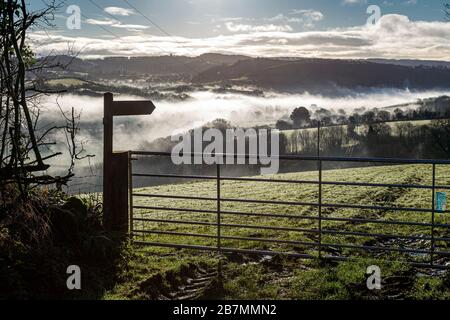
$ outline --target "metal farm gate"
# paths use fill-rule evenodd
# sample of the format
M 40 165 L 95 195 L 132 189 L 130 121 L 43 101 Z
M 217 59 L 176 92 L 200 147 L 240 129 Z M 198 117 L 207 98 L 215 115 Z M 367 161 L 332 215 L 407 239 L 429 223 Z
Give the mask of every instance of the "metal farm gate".
M 148 157 L 160 157 L 162 161 L 170 161 L 170 153 L 152 152 L 129 152 L 129 190 L 130 234 L 136 244 L 165 247 L 215 251 L 222 253 L 236 253 L 270 255 L 285 255 L 302 258 L 345 259 L 355 257 L 330 254 L 331 251 L 353 250 L 378 254 L 389 252 L 402 254 L 412 258 L 410 263 L 418 267 L 450 268 L 450 224 L 436 221 L 437 216 L 446 218 L 450 211 L 443 208 L 437 208 L 436 197 L 439 191 L 450 190 L 450 186 L 436 184 L 436 168 L 449 168 L 450 161 L 442 160 L 421 160 L 362 158 L 279 156 L 282 161 L 303 161 L 317 163 L 317 180 L 293 180 L 224 176 L 221 172 L 224 165 L 215 165 L 215 175 L 187 175 L 135 172 L 132 167 L 132 162 Z M 398 168 L 394 165 L 421 165 L 421 170 L 428 168 L 430 184 L 402 184 L 359 182 L 323 181 L 323 165 L 329 162 L 348 163 L 372 163 L 378 165 L 392 165 L 391 169 Z M 325 186 L 333 186 L 398 189 L 409 190 L 419 190 L 430 198 L 429 205 L 425 207 L 406 207 L 379 205 L 369 205 L 350 203 L 329 203 L 323 201 L 323 190 Z M 236 198 L 225 197 L 221 194 L 222 186 L 227 181 L 275 184 L 282 184 L 287 188 L 299 188 L 303 185 L 316 186 L 316 201 L 308 202 Z M 214 188 L 214 196 L 207 197 L 194 195 L 146 193 L 133 188 L 133 182 L 135 178 L 144 179 L 162 179 L 199 181 L 210 181 L 209 189 Z M 323 226 L 327 222 L 338 222 L 361 226 L 369 224 L 388 226 L 399 228 L 406 227 L 422 231 L 417 234 L 393 234 L 359 231 L 342 230 Z M 309 214 L 286 214 L 232 210 L 224 210 L 223 206 L 227 203 L 276 206 L 280 205 L 298 208 L 305 207 L 309 208 Z M 413 221 L 409 219 L 383 219 L 365 218 L 362 213 L 357 217 L 334 217 L 323 212 L 332 212 L 337 209 L 358 210 L 362 212 L 384 212 L 419 215 L 427 221 Z M 280 235 L 284 233 L 309 234 L 313 236 L 315 241 L 282 240 L 277 237 L 241 236 L 238 230 L 268 230 Z M 384 245 L 366 245 L 328 241 L 323 238 L 327 236 L 337 237 L 364 238 L 376 242 L 380 242 Z M 224 217 L 254 217 L 263 219 L 272 218 L 271 224 L 232 223 L 224 221 Z M 215 204 L 214 209 L 203 209 L 173 206 L 171 202 L 178 200 Z M 308 220 L 314 222 L 313 228 L 303 228 L 280 226 L 273 222 L 282 219 L 290 221 Z M 272 250 L 260 249 L 257 244 L 275 244 L 303 248 L 308 253 L 289 250 Z M 192 238 L 209 240 L 209 245 L 192 244 L 161 240 L 164 236 L 174 239 L 178 237 L 184 239 Z M 180 219 L 177 215 L 198 213 L 214 218 L 208 222 L 191 219 Z M 223 246 L 223 242 L 229 240 L 239 241 L 240 247 Z M 201 226 L 215 231 L 207 234 L 195 232 L 195 228 Z M 194 229 L 190 232 L 176 230 L 179 225 Z M 168 205 L 162 206 L 153 204 L 162 199 L 167 199 Z M 243 248 L 247 242 L 256 244 L 253 248 Z M 423 248 L 414 248 L 415 242 L 420 242 Z M 148 199 L 146 204 L 141 204 L 142 199 Z M 407 247 L 409 242 L 413 247 Z

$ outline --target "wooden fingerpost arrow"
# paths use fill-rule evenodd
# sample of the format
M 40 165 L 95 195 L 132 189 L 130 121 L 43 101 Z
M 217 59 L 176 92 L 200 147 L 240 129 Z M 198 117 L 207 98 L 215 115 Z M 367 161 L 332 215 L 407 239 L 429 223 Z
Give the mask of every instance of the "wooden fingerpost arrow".
M 129 152 L 113 152 L 113 118 L 116 116 L 126 116 L 151 115 L 155 109 L 154 104 L 150 101 L 113 101 L 113 93 L 104 93 L 104 120 L 103 118 L 104 131 L 103 166 L 103 220 L 106 228 L 111 231 L 116 231 L 123 234 L 128 232 L 129 224 L 128 214 L 129 188 L 128 158 Z

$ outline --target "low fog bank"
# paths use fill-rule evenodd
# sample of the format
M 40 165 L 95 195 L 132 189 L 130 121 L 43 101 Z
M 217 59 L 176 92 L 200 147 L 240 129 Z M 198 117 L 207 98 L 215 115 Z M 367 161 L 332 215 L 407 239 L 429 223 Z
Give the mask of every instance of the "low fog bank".
M 350 113 L 355 109 L 364 107 L 368 109 L 378 108 L 407 103 L 413 103 L 419 99 L 448 95 L 449 91 L 434 91 L 414 92 L 406 90 L 390 90 L 355 93 L 337 97 L 330 97 L 308 94 L 291 94 L 267 93 L 263 96 L 251 96 L 233 93 L 215 93 L 208 91 L 200 91 L 191 93 L 192 99 L 178 102 L 172 102 L 163 101 L 155 102 L 156 108 L 155 112 L 150 116 L 116 118 L 114 132 L 115 136 L 114 145 L 114 150 L 141 150 L 146 145 L 158 138 L 165 137 L 200 126 L 219 118 L 227 120 L 234 126 L 245 127 L 251 127 L 261 125 L 274 125 L 277 120 L 288 117 L 295 107 L 303 106 L 310 108 L 322 108 L 334 110 L 343 109 Z M 49 96 L 41 98 L 45 108 L 41 114 L 41 122 L 43 126 L 62 121 L 62 117 L 57 102 L 64 111 L 69 112 L 72 107 L 81 114 L 78 141 L 83 143 L 86 153 L 95 155 L 95 158 L 86 159 L 79 162 L 75 173 L 78 177 L 97 176 L 101 173 L 102 151 L 102 133 L 103 99 L 99 97 L 91 97 L 80 95 L 66 94 L 59 96 Z M 58 144 L 50 147 L 53 151 L 59 151 L 67 155 L 64 136 L 60 134 L 52 137 Z M 54 172 L 63 171 L 68 161 L 67 156 L 60 156 L 51 162 Z M 146 97 L 116 95 L 115 100 L 142 100 Z M 98 185 L 98 179 L 91 186 Z

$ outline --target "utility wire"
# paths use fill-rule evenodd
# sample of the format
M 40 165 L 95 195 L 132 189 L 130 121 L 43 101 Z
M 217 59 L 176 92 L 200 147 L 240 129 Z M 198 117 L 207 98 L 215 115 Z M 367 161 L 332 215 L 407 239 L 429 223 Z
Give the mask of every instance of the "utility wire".
M 122 38 L 116 34 L 103 26 L 103 25 L 96 23 L 91 23 L 94 25 L 98 27 L 115 37 L 119 39 Z M 91 20 L 93 19 L 91 18 L 85 14 L 83 13 L 80 14 L 86 19 Z
M 105 8 L 104 8 L 99 5 L 94 1 L 92 0 L 90 0 L 88 1 L 102 11 L 102 14 L 105 18 L 105 16 L 103 13 L 103 12 L 110 17 L 115 20 L 119 22 L 120 23 L 124 22 L 122 21 L 118 18 L 118 17 L 114 15 L 109 13 L 110 12 L 105 11 Z M 156 47 L 166 53 L 171 54 L 171 53 L 155 45 L 155 47 Z M 102 25 L 98 24 L 97 25 L 102 27 L 102 29 L 107 30 Z
M 120 21 L 120 19 L 119 19 L 115 16 L 114 15 L 109 13 L 110 12 L 105 11 L 105 8 L 102 7 L 92 0 L 89 0 L 89 2 L 95 6 L 103 12 L 107 14 L 110 17 L 115 20 Z
M 121 36 L 120 36 L 108 29 L 102 25 L 97 23 L 91 23 L 94 25 L 100 28 L 110 34 L 116 38 L 120 40 L 121 38 Z M 164 52 L 168 54 L 171 54 L 159 46 L 153 44 L 153 46 Z M 80 14 L 86 19 L 88 19 L 93 20 L 93 19 L 86 15 L 82 13 Z M 121 22 L 119 19 L 113 18 L 119 22 Z M 103 8 L 99 7 L 99 8 L 103 10 Z M 89 0 L 89 1 L 93 3 L 91 0 Z
M 166 31 L 160 26 L 144 14 L 137 8 L 133 5 L 127 0 L 123 0 L 127 5 L 136 11 L 149 22 L 153 25 L 164 34 L 169 37 L 171 37 L 173 36 Z
M 127 0 L 123 0 L 127 5 L 136 11 L 145 19 L 149 22 L 159 30 L 165 35 L 169 37 L 175 42 L 178 44 L 180 44 L 180 43 L 175 37 L 165 30 L 158 24 L 151 19 L 140 10 L 133 5 Z M 204 62 L 204 63 L 209 64 L 208 62 L 204 60 L 201 56 L 198 56 L 198 58 Z M 185 49 L 189 51 L 192 53 L 194 53 L 193 51 L 188 48 Z
M 124 0 L 131 8 L 135 10 L 155 27 L 173 40 L 179 44 L 179 41 L 178 41 L 161 27 L 146 16 L 134 6 L 129 3 L 129 2 Z M 105 9 L 92 0 L 88 0 L 91 3 L 103 12 L 105 12 L 107 15 L 120 23 L 124 23 L 118 17 L 111 14 L 105 11 Z M 196 70 L 190 65 L 190 62 L 186 62 L 184 63 L 179 61 L 175 59 L 174 61 L 180 65 L 180 66 L 187 67 L 192 70 L 194 74 L 198 72 L 198 70 Z M 116 38 L 120 39 L 120 37 L 109 30 L 100 24 L 94 24 L 111 34 L 115 36 Z M 168 55 L 174 55 L 170 52 L 154 44 L 152 45 Z M 210 64 L 199 56 L 197 57 L 206 64 Z M 87 15 L 82 14 L 86 19 Z M 102 14 L 104 17 L 106 15 Z
M 93 0 L 89 0 L 89 2 L 93 4 L 95 6 L 102 11 L 102 14 L 105 18 L 105 13 L 110 17 L 115 20 L 119 22 L 120 23 L 124 23 L 120 19 L 113 15 L 108 12 L 105 11 L 105 8 L 104 8 L 99 5 L 94 1 Z M 113 34 L 116 38 L 120 38 L 121 37 L 113 33 L 101 25 L 99 24 L 95 24 L 100 27 L 104 30 L 111 34 Z M 153 45 L 153 46 L 166 53 L 170 55 L 171 53 L 156 45 Z

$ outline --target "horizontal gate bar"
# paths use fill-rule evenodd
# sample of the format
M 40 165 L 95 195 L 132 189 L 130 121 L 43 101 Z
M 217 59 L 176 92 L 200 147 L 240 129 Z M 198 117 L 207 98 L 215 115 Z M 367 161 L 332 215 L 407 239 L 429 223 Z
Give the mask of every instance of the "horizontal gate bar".
M 383 224 L 394 225 L 417 226 L 426 227 L 430 227 L 434 224 L 428 223 L 414 222 L 399 221 L 393 220 L 392 221 L 386 220 L 378 220 L 358 218 L 344 218 L 322 217 L 321 220 L 333 221 L 354 222 Z M 221 211 L 221 213 L 229 215 L 235 215 L 252 216 L 263 217 L 284 218 L 304 220 L 318 220 L 319 218 L 315 216 L 307 216 L 287 215 L 283 214 L 261 213 L 242 212 L 228 211 Z M 190 212 L 209 213 L 214 214 L 217 212 L 213 210 L 193 209 L 183 208 L 152 207 L 148 206 L 132 206 L 136 209 L 147 210 L 177 211 L 184 212 Z M 433 226 L 443 228 L 450 228 L 450 224 L 435 224 Z M 199 199 L 204 200 L 210 200 L 210 198 L 201 198 Z M 216 200 L 215 198 L 211 198 L 212 199 Z
M 341 231 L 322 229 L 321 232 L 324 234 L 341 235 L 345 235 L 365 237 L 371 237 L 392 239 L 396 238 L 414 240 L 431 240 L 431 237 L 425 237 L 401 235 L 383 234 L 371 233 L 359 232 Z M 314 233 L 316 234 L 320 232 L 319 230 L 315 229 L 293 228 L 285 227 L 275 227 L 255 225 L 229 224 L 225 223 L 221 223 L 222 227 L 250 229 L 272 230 L 285 231 L 299 232 L 306 233 Z M 188 221 L 174 220 L 158 219 L 142 218 L 134 218 L 133 221 L 153 222 L 158 223 L 181 224 L 194 225 L 217 226 L 217 223 L 213 222 Z M 447 241 L 447 238 L 439 238 L 435 237 L 434 239 L 438 241 Z
M 318 185 L 320 182 L 322 185 L 343 186 L 349 186 L 372 187 L 379 187 L 396 188 L 427 189 L 431 189 L 434 187 L 430 185 L 403 184 L 396 184 L 378 183 L 352 182 L 344 182 L 322 181 L 322 182 L 311 180 L 296 180 L 274 179 L 255 178 L 239 177 L 221 177 L 221 180 L 228 181 L 240 181 L 257 182 L 276 183 L 305 184 L 309 184 Z M 434 188 L 443 189 L 450 189 L 450 186 L 437 186 Z
M 421 209 L 415 208 L 395 207 L 373 206 L 362 205 L 346 204 L 327 204 L 325 203 L 321 205 L 322 207 L 335 208 L 361 209 L 374 210 L 397 211 L 417 212 L 430 213 L 432 212 L 432 209 Z M 309 206 L 318 207 L 319 203 L 298 202 L 280 201 L 259 200 L 249 199 L 236 199 L 222 198 L 221 201 L 224 202 L 234 202 L 249 203 L 270 204 L 281 205 L 304 206 Z M 441 212 L 450 212 L 449 210 Z
M 220 252 L 234 253 L 253 254 L 274 256 L 279 255 L 308 259 L 316 259 L 315 255 L 284 252 L 280 252 L 265 250 L 238 249 L 236 248 L 227 248 L 221 247 Z M 206 246 L 166 243 L 160 243 L 141 241 L 134 241 L 135 244 L 140 245 L 145 245 L 158 247 L 162 247 L 184 249 L 189 249 L 209 251 L 218 251 L 217 247 Z M 450 266 L 442 265 L 432 265 L 428 263 L 420 263 L 408 261 L 404 261 L 413 266 L 424 268 L 442 269 L 445 270 L 450 269 Z M 328 260 L 357 260 L 357 257 L 328 256 L 324 256 L 321 258 Z
M 404 248 L 386 247 L 368 246 L 345 244 L 337 244 L 323 243 L 320 245 L 331 248 L 333 247 L 355 249 L 361 249 L 367 251 L 388 251 L 399 252 L 412 253 L 431 254 L 431 250 L 410 249 Z M 317 246 L 320 244 L 316 242 L 308 242 L 285 240 L 266 238 L 252 238 L 248 237 L 228 236 L 221 236 L 222 239 L 233 240 L 265 242 L 298 245 L 313 246 Z M 151 234 L 173 235 L 178 236 L 196 237 L 203 238 L 209 238 L 214 239 L 218 237 L 214 235 L 200 234 L 179 232 L 167 231 L 145 230 L 133 230 L 133 232 Z M 442 251 L 436 253 L 442 255 L 450 255 L 450 252 Z
M 195 179 L 202 180 L 200 179 L 207 180 L 215 180 L 218 178 L 215 176 L 209 176 L 203 175 L 205 176 L 199 175 L 184 175 L 164 174 L 143 174 L 133 173 L 133 176 L 138 177 L 150 177 L 169 178 L 189 179 Z
M 215 197 L 199 197 L 187 196 L 167 195 L 147 194 L 137 193 L 133 193 L 133 196 L 140 197 L 159 198 L 174 199 L 193 200 L 212 201 L 217 201 L 217 198 Z
M 282 231 L 305 232 L 316 232 L 308 229 L 293 228 L 281 227 L 259 226 L 244 225 L 236 224 L 225 224 L 221 223 L 221 226 L 226 227 L 248 228 L 251 229 L 260 229 L 275 230 Z M 170 220 L 160 219 L 138 218 L 134 218 L 134 221 L 143 221 L 161 223 L 183 224 L 196 225 L 204 225 L 217 226 L 217 222 L 204 222 L 190 221 Z
M 323 243 L 320 245 L 327 247 L 333 247 L 355 249 L 359 249 L 367 251 L 384 251 L 399 252 L 410 253 L 427 254 L 431 254 L 430 250 L 409 249 L 405 248 L 386 247 L 372 246 L 354 245 L 346 244 L 331 244 Z M 235 240 L 247 241 L 252 242 L 266 242 L 297 245 L 318 246 L 320 243 L 312 242 L 304 242 L 284 240 L 265 238 L 255 238 L 232 236 L 221 236 L 222 239 Z M 133 232 L 151 234 L 173 235 L 178 236 L 198 237 L 205 238 L 211 238 L 215 239 L 217 237 L 213 235 L 186 233 L 164 231 L 140 230 L 133 230 Z M 450 254 L 450 252 L 441 252 L 444 254 Z
M 323 181 L 321 185 L 349 186 L 374 187 L 400 188 L 431 189 L 433 188 L 433 186 L 425 185 L 403 184 L 387 184 L 356 182 L 341 182 Z M 221 177 L 221 180 L 226 181 L 238 181 L 257 182 L 276 183 L 299 184 L 309 184 L 318 185 L 320 181 L 304 180 L 296 180 L 274 179 L 253 178 L 241 177 Z M 140 177 L 150 177 L 169 178 L 188 179 L 209 180 L 213 180 L 218 178 L 214 176 L 202 175 L 185 175 L 163 174 L 150 174 L 134 173 L 133 176 Z M 450 189 L 450 186 L 436 186 L 435 189 Z
M 413 208 L 401 207 L 372 206 L 365 205 L 347 204 L 328 204 L 324 203 L 321 207 L 338 208 L 358 209 L 373 210 L 396 211 L 431 213 L 434 210 L 430 209 Z M 298 202 L 267 200 L 245 199 L 241 199 L 221 198 L 220 201 L 223 202 L 254 203 L 263 204 L 286 205 L 295 206 L 311 206 L 316 207 L 320 205 L 318 203 L 304 202 Z M 200 197 L 178 196 L 157 195 L 145 194 L 133 194 L 142 197 L 169 198 L 177 199 L 196 200 L 216 201 L 218 198 Z M 450 213 L 450 209 L 445 211 L 439 211 L 445 213 Z
M 143 206 L 133 206 L 134 209 L 149 210 L 154 210 L 173 211 L 187 212 L 198 213 L 216 213 L 216 211 L 214 210 L 195 209 L 183 208 L 167 208 L 161 207 Z
M 312 216 L 292 215 L 282 214 L 262 213 L 250 213 L 246 212 L 228 211 L 221 211 L 222 214 L 227 215 L 249 216 L 253 216 L 263 218 L 269 217 L 270 218 L 284 218 L 300 220 L 317 220 L 318 218 L 319 217 Z
M 308 254 L 304 254 L 285 252 L 280 252 L 265 250 L 240 249 L 236 248 L 230 248 L 222 247 L 219 252 L 238 253 L 242 253 L 273 256 L 280 255 L 295 257 L 309 259 L 313 259 L 317 257 Z M 160 243 L 141 241 L 134 241 L 135 244 L 142 245 L 146 245 L 160 247 L 164 247 L 184 249 L 191 249 L 213 251 L 218 251 L 217 247 L 206 246 L 190 245 L 181 244 L 165 243 Z
M 294 160 L 313 161 L 336 162 L 364 162 L 379 163 L 402 164 L 437 164 L 446 165 L 450 164 L 450 160 L 428 159 L 412 159 L 392 158 L 348 157 L 333 157 L 325 156 L 323 157 L 313 156 L 283 155 L 274 155 L 271 157 L 277 156 L 281 160 Z M 235 159 L 255 159 L 262 158 L 258 155 L 240 154 L 227 154 L 217 153 L 212 156 L 225 158 L 223 157 L 231 156 Z M 131 155 L 150 156 L 162 156 L 169 157 L 173 154 L 169 152 L 158 152 L 136 151 L 130 151 Z M 186 153 L 183 155 L 189 155 L 192 157 L 199 157 L 204 155 L 204 153 Z
M 221 239 L 234 240 L 250 241 L 259 242 L 266 242 L 286 244 L 300 245 L 315 246 L 319 243 L 311 242 L 305 242 L 297 241 L 266 238 L 241 237 L 237 236 L 221 236 Z M 150 230 L 133 230 L 133 232 L 149 234 L 156 234 L 169 235 L 195 237 L 212 238 L 216 239 L 218 237 L 215 235 L 197 234 L 189 233 L 185 233 L 168 231 Z
M 169 231 L 149 230 L 133 230 L 133 233 L 155 234 L 167 235 L 184 236 L 191 237 L 210 238 L 216 239 L 217 237 L 216 235 L 200 234 L 189 233 L 177 232 Z
M 189 245 L 185 244 L 183 245 L 179 244 L 163 243 L 159 243 L 143 241 L 133 241 L 134 244 L 141 245 L 146 245 L 160 247 L 176 248 L 183 249 L 207 250 L 212 251 L 217 251 L 216 247 L 207 246 L 193 245 Z
M 430 223 L 414 222 L 399 221 L 395 220 L 378 220 L 358 218 L 347 218 L 325 217 L 321 217 L 320 219 L 328 221 L 354 222 L 367 223 L 383 224 L 394 225 L 417 226 L 424 227 L 430 227 L 434 224 Z M 286 218 L 302 220 L 317 220 L 320 218 L 316 216 L 287 215 L 283 214 L 261 213 L 238 212 L 236 211 L 222 211 L 220 212 L 227 215 L 231 215 L 254 216 L 263 218 L 265 217 L 282 218 Z M 450 228 L 450 224 L 435 224 L 434 227 Z
M 431 254 L 430 250 L 411 249 L 405 248 L 388 247 L 370 246 L 357 245 L 343 244 L 331 244 L 323 243 L 320 245 L 327 247 L 335 247 L 355 249 L 361 249 L 367 251 L 388 251 L 410 253 Z M 236 236 L 221 236 L 222 239 L 233 240 L 237 240 L 253 242 L 265 242 L 296 245 L 317 246 L 320 244 L 316 242 L 306 242 L 265 238 L 242 237 Z M 197 234 L 166 231 L 140 230 L 133 230 L 133 232 L 151 234 L 173 235 L 178 236 L 186 236 L 193 237 L 210 238 L 215 239 L 216 235 Z M 438 251 L 437 254 L 446 255 L 450 255 L 450 252 Z
M 170 220 L 160 219 L 140 218 L 135 218 L 132 220 L 137 221 L 147 222 L 164 223 L 180 224 L 195 225 L 211 226 L 215 226 L 218 224 L 214 222 L 189 221 Z
M 399 207 L 395 207 L 373 206 L 362 205 L 352 204 L 325 204 L 322 204 L 322 207 L 337 208 L 362 209 L 365 210 L 372 210 L 393 211 L 400 211 L 424 213 L 430 213 L 434 210 L 430 209 L 415 208 Z M 443 213 L 447 211 L 442 211 Z M 448 210 L 449 213 L 450 211 L 450 210 Z

